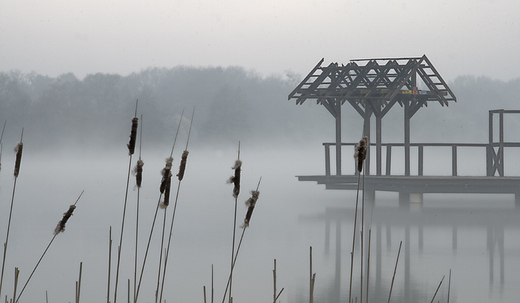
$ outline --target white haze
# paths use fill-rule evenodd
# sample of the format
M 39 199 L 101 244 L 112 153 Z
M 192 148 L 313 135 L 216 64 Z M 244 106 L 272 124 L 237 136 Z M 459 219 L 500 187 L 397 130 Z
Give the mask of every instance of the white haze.
M 65 302 L 74 300 L 75 282 L 78 278 L 79 263 L 83 262 L 81 302 L 102 302 L 106 299 L 109 226 L 112 226 L 113 251 L 112 274 L 115 269 L 115 252 L 118 244 L 128 163 L 127 150 L 123 142 L 119 148 L 105 147 L 87 154 L 61 150 L 51 153 L 41 153 L 27 141 L 16 191 L 3 294 L 12 295 L 12 274 L 16 265 L 21 271 L 18 292 L 50 239 L 56 223 L 81 192 L 85 191 L 63 234 L 59 234 L 24 293 L 20 303 L 43 301 L 48 290 L 50 302 Z M 320 217 L 329 210 L 345 211 L 346 217 L 342 224 L 341 296 L 343 302 L 348 294 L 348 275 L 353 223 L 351 219 L 355 203 L 355 192 L 329 191 L 316 184 L 296 181 L 295 175 L 323 174 L 323 151 L 318 141 L 310 147 L 289 149 L 242 145 L 240 158 L 243 162 L 241 194 L 239 200 L 238 221 L 243 221 L 248 190 L 255 189 L 261 176 L 260 196 L 249 227 L 245 233 L 234 276 L 234 301 L 256 303 L 272 300 L 272 275 L 273 259 L 277 259 L 278 289 L 285 288 L 279 302 L 308 302 L 309 246 L 313 246 L 314 259 L 313 270 L 316 274 L 316 302 L 330 301 L 335 271 L 335 223 L 331 224 L 331 242 L 328 256 L 324 245 L 325 223 Z M 220 302 L 229 270 L 233 208 L 232 185 L 224 183 L 233 172 L 231 168 L 237 155 L 235 146 L 216 150 L 198 146 L 190 150 L 187 171 L 180 190 L 164 297 L 168 301 L 203 302 L 203 285 L 210 292 L 212 263 L 215 271 L 215 301 Z M 489 255 L 486 247 L 486 227 L 458 227 L 459 243 L 456 253 L 451 248 L 452 227 L 424 227 L 425 244 L 421 253 L 417 248 L 417 227 L 411 227 L 411 276 L 414 294 L 423 301 L 430 301 L 441 278 L 452 269 L 451 300 L 458 302 L 512 302 L 520 295 L 518 290 L 520 262 L 518 255 L 518 224 L 505 230 L 505 284 L 500 284 L 498 251 L 494 253 L 495 273 L 494 284 L 489 284 Z M 159 192 L 160 173 L 170 149 L 145 147 L 143 151 L 144 177 L 141 199 L 139 254 L 141 259 Z M 425 195 L 424 209 L 447 208 L 467 209 L 470 220 L 474 207 L 490 207 L 488 201 L 493 200 L 492 208 L 505 210 L 513 208 L 513 197 L 509 195 Z M 126 301 L 127 279 L 133 280 L 133 253 L 136 193 L 132 177 L 127 209 L 118 300 Z M 395 220 L 389 247 L 384 237 L 382 256 L 382 286 L 385 297 L 390 283 L 399 242 L 405 240 L 404 228 Z M 159 254 L 158 239 L 162 218 L 160 211 L 140 297 L 141 302 L 153 302 Z M 0 212 L 2 218 L 1 235 L 5 231 L 13 181 L 12 171 L 13 153 L 4 152 L 0 177 Z M 380 219 L 390 220 L 384 211 L 397 210 L 397 194 L 378 193 L 374 217 L 374 228 Z M 393 293 L 397 301 L 403 294 L 404 258 L 402 254 Z M 437 298 L 442 301 L 447 297 L 447 277 Z M 176 146 L 174 168 L 184 146 Z M 350 151 L 345 150 L 345 159 L 350 159 Z M 490 211 L 489 220 L 498 220 Z M 371 265 L 373 278 L 376 265 Z
M 99 73 L 117 73 L 126 75 L 148 67 L 173 67 L 179 65 L 206 66 L 240 66 L 255 70 L 264 75 L 285 74 L 289 71 L 304 75 L 323 57 L 329 62 L 345 63 L 354 58 L 429 56 L 445 79 L 452 80 L 457 76 L 469 74 L 507 80 L 520 77 L 517 68 L 520 64 L 518 55 L 520 28 L 519 20 L 520 2 L 508 0 L 468 0 L 446 1 L 407 0 L 367 1 L 345 0 L 324 1 L 268 0 L 241 1 L 175 0 L 132 1 L 112 0 L 46 1 L 20 0 L 3 2 L 0 17 L 0 71 L 16 69 L 26 73 L 33 71 L 52 76 L 72 72 L 81 78 L 88 74 Z

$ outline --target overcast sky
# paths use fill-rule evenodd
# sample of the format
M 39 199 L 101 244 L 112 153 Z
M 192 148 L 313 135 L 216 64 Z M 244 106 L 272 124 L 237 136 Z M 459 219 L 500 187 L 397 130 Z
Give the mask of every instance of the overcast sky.
M 97 72 L 127 74 L 149 67 L 173 67 L 179 65 L 208 66 L 224 66 L 237 65 L 256 70 L 264 75 L 283 74 L 289 70 L 305 76 L 322 57 L 326 64 L 333 62 L 345 63 L 356 58 L 421 56 L 425 53 L 447 81 L 459 75 L 469 74 L 507 80 L 520 77 L 520 0 L 452 0 L 448 1 L 414 0 L 218 0 L 45 0 L 3 0 L 0 12 L 0 71 L 16 69 L 26 72 L 34 71 L 51 76 L 72 72 L 81 78 L 88 74 Z

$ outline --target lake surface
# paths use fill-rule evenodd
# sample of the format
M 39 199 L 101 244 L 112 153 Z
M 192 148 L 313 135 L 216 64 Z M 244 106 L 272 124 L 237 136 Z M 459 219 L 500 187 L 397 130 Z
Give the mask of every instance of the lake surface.
M 44 301 L 47 290 L 50 302 L 74 302 L 76 281 L 79 275 L 79 264 L 83 261 L 81 302 L 105 302 L 107 294 L 109 230 L 112 226 L 112 255 L 111 302 L 114 293 L 116 253 L 119 240 L 129 158 L 126 149 L 77 153 L 65 151 L 41 153 L 26 143 L 16 190 L 2 295 L 12 296 L 15 265 L 20 270 L 18 293 L 53 235 L 53 230 L 71 203 L 85 190 L 64 233 L 58 235 L 23 293 L 20 302 Z M 375 208 L 367 208 L 367 222 L 371 217 L 372 243 L 369 292 L 371 302 L 387 300 L 400 241 L 403 245 L 393 288 L 392 301 L 430 301 L 442 278 L 446 276 L 436 298 L 442 302 L 447 300 L 449 271 L 452 270 L 450 302 L 513 302 L 520 296 L 520 223 L 514 210 L 514 198 L 510 195 L 425 195 L 422 207 L 413 206 L 409 216 L 398 212 L 398 194 L 377 193 Z M 277 259 L 277 290 L 283 289 L 279 302 L 309 302 L 309 247 L 313 246 L 313 270 L 316 274 L 315 302 L 347 302 L 348 298 L 354 212 L 356 192 L 325 190 L 323 186 L 307 182 L 298 182 L 294 175 L 323 174 L 323 149 L 261 150 L 243 145 L 240 156 L 243 163 L 241 191 L 238 201 L 238 220 L 240 226 L 246 211 L 244 202 L 262 177 L 259 199 L 250 224 L 245 233 L 236 264 L 233 283 L 234 302 L 268 302 L 273 300 L 273 260 Z M 214 271 L 214 302 L 221 302 L 230 267 L 234 204 L 231 185 L 225 182 L 234 173 L 231 168 L 237 156 L 236 149 L 209 150 L 198 147 L 190 151 L 186 173 L 180 188 L 163 298 L 168 302 L 203 302 L 203 285 L 210 303 L 211 275 L 212 264 Z M 139 244 L 138 254 L 140 265 L 159 196 L 160 173 L 170 148 L 143 150 L 144 170 L 143 185 L 140 191 Z M 133 289 L 136 211 L 137 192 L 133 176 L 128 196 L 117 301 L 127 302 L 128 278 Z M 154 302 L 160 251 L 160 238 L 164 211 L 160 208 L 139 297 L 140 302 Z M 0 236 L 5 237 L 14 178 L 12 173 L 14 154 L 4 151 L 0 176 Z M 359 296 L 359 245 L 356 245 L 353 296 Z M 170 223 L 177 182 L 173 178 L 171 205 L 167 210 L 167 229 Z M 422 211 L 429 216 L 421 229 L 414 220 Z M 177 172 L 181 150 L 175 150 L 173 172 Z M 336 241 L 339 230 L 341 245 Z

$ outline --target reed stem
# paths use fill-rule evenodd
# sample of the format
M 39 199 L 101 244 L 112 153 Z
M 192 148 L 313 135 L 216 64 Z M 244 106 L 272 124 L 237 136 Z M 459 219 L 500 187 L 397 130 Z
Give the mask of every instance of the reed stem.
M 144 271 L 146 263 L 148 253 L 155 224 L 158 211 L 160 206 L 162 194 L 160 194 L 157 204 L 152 224 L 145 253 L 143 260 L 143 264 L 142 265 L 138 284 L 135 298 L 136 302 L 137 302 L 141 284 Z
M 394 283 L 395 279 L 396 272 L 398 264 L 398 262 L 402 245 L 402 241 L 400 241 L 400 244 L 397 257 L 393 275 L 391 283 L 391 285 L 389 293 L 388 303 L 390 303 L 391 296 Z
M 165 193 L 167 185 L 167 183 L 171 182 L 171 166 L 173 162 L 173 155 L 174 149 L 181 124 L 183 118 L 184 108 L 181 115 L 181 116 L 173 142 L 170 157 L 166 159 L 166 163 L 165 167 L 162 172 L 163 177 L 161 181 L 160 190 L 160 194 L 149 235 L 148 241 L 144 257 L 139 280 L 135 297 L 135 302 L 137 302 L 141 284 L 146 262 L 151 240 L 153 233 L 158 211 L 159 207 L 164 206 L 160 203 L 164 193 L 169 195 L 169 190 Z M 168 206 L 169 202 L 168 201 L 164 207 Z M 161 255 L 162 253 L 162 247 L 161 249 Z M 164 199 L 170 199 L 169 198 Z
M 166 222 L 166 210 L 168 209 L 164 209 L 163 225 L 162 229 L 161 244 L 160 251 L 159 266 L 157 276 L 156 296 L 156 303 L 158 302 L 159 297 L 159 289 L 161 278 L 160 280 L 161 274 L 161 270 L 163 253 L 164 241 L 165 230 Z M 162 297 L 159 301 L 160 303 L 162 299 Z M 162 292 L 161 290 L 161 294 L 162 296 Z
M 16 186 L 20 168 L 23 146 L 22 140 L 23 138 L 23 129 L 22 127 L 21 137 L 20 141 L 17 146 L 15 150 L 16 154 L 14 174 L 15 179 L 14 180 L 12 195 L 9 214 L 7 230 L 6 235 L 6 239 L 4 243 L 4 249 L 3 254 L 2 267 L 0 277 L 0 297 L 1 297 L 3 281 L 7 251 L 9 239 L 12 215 Z
M 363 301 L 363 287 L 364 281 L 363 277 L 364 265 L 364 221 L 365 216 L 364 212 L 365 206 L 365 201 L 364 180 L 364 171 L 363 173 L 363 185 L 362 196 L 361 225 L 361 233 L 360 240 L 361 244 L 360 261 L 360 303 L 364 302 Z
M 244 224 L 242 225 L 243 229 L 240 239 L 231 268 L 230 274 L 227 283 L 222 301 L 224 303 L 225 299 L 231 279 L 236 262 L 241 245 L 246 229 L 249 225 L 250 220 L 255 206 L 259 196 L 259 191 L 258 191 L 262 178 L 260 177 L 257 187 L 255 191 L 251 191 L 252 196 L 245 202 L 249 206 L 244 220 Z
M 371 245 L 371 229 L 369 229 L 368 234 L 368 243 L 367 262 L 367 267 L 366 286 L 366 303 L 370 302 L 369 301 L 369 283 L 370 267 L 370 263 Z
M 26 287 L 33 275 L 43 258 L 47 252 L 49 248 L 53 242 L 57 235 L 58 234 L 54 234 L 54 235 L 44 251 L 37 263 L 23 287 L 15 302 L 15 303 L 18 302 L 19 299 L 23 293 Z
M 132 155 L 129 156 L 129 161 L 127 179 L 125 195 L 123 210 L 121 225 L 120 236 L 117 258 L 116 275 L 114 293 L 114 303 L 118 302 L 117 301 L 117 291 L 118 287 L 119 271 L 120 267 L 121 253 L 123 241 L 124 228 L 125 222 L 127 204 L 128 196 L 128 192 L 130 176 L 132 159 Z
M 112 246 L 112 228 L 110 225 L 109 232 L 109 243 L 108 262 L 108 272 L 107 291 L 107 303 L 110 303 L 110 287 L 111 269 L 111 264 Z
M 451 302 L 450 301 L 450 297 L 451 281 L 451 268 L 450 270 L 449 277 L 448 292 L 447 303 Z
M 358 206 L 359 196 L 360 178 L 361 174 L 358 174 L 358 181 L 356 197 L 355 217 L 354 220 L 353 237 L 351 254 L 350 273 L 350 279 L 349 294 L 349 298 L 348 302 L 351 302 L 352 298 L 352 290 L 353 278 L 354 258 L 355 243 L 356 235 L 357 220 Z
M 3 137 L 6 125 L 6 121 L 7 122 L 5 119 L 1 135 L 0 136 L 0 171 L 1 169 L 1 159 L 3 147 L 2 140 L 3 142 Z
M 440 282 L 437 288 L 431 301 L 431 303 L 433 303 L 434 300 L 438 292 L 438 291 L 440 288 L 445 277 L 444 275 Z
M 128 193 L 130 178 L 131 170 L 132 156 L 134 153 L 137 134 L 138 122 L 137 114 L 137 110 L 138 100 L 136 102 L 134 118 L 133 116 L 132 120 L 132 124 L 130 137 L 130 141 L 127 145 L 129 152 L 129 160 L 127 178 L 125 194 L 121 225 L 120 236 L 118 251 L 116 271 L 116 275 L 114 293 L 114 303 L 118 302 L 117 301 L 117 295 L 119 275 L 121 255 L 123 240 L 125 220 L 126 216 L 126 212 L 128 197 Z
M 142 137 L 143 121 L 143 117 L 141 114 L 141 123 L 139 141 L 139 159 L 135 168 L 137 192 L 136 211 L 135 247 L 134 256 L 134 272 L 133 299 L 134 303 L 136 303 L 137 277 L 138 259 L 138 245 L 139 223 L 140 197 L 140 190 L 142 183 L 142 176 L 144 163 L 141 158 L 142 150 Z
M 166 273 L 167 265 L 169 255 L 171 240 L 172 235 L 173 231 L 174 222 L 176 211 L 178 199 L 178 197 L 180 189 L 181 180 L 179 180 L 178 183 L 177 191 L 175 200 L 173 210 L 170 228 L 168 240 L 165 257 L 164 264 L 162 280 L 161 284 L 160 299 L 161 301 L 163 294 L 165 277 Z M 164 231 L 164 225 L 163 227 L 163 233 Z
M 188 146 L 190 138 L 193 121 L 194 116 L 195 108 L 193 108 L 187 140 L 185 148 L 182 155 L 178 173 L 177 175 L 178 179 L 178 183 L 174 205 L 169 233 L 167 246 L 164 263 L 163 273 L 161 285 L 161 289 L 159 299 L 160 297 L 159 303 L 161 303 L 163 294 L 164 286 L 165 279 L 170 248 L 172 234 L 173 232 L 174 223 L 178 201 L 181 183 L 183 179 L 185 172 L 187 162 L 187 158 L 189 153 L 188 150 Z M 163 238 L 164 236 L 164 224 L 163 226 Z M 165 220 L 166 218 L 166 212 L 165 214 Z
M 237 214 L 238 197 L 240 190 L 241 166 L 242 162 L 240 160 L 240 140 L 239 142 L 238 151 L 238 155 L 237 160 L 232 168 L 234 171 L 234 176 L 230 180 L 234 185 L 233 191 L 234 203 L 234 214 L 233 227 L 232 240 L 231 263 L 231 267 L 233 262 L 234 256 L 235 244 L 236 236 Z M 232 297 L 232 285 L 233 279 L 231 275 L 229 291 L 229 296 L 230 302 Z
M 274 259 L 273 274 L 273 303 L 276 303 L 276 295 L 277 291 L 276 286 L 276 259 Z
M 52 238 L 43 253 L 39 259 L 37 263 L 23 287 L 20 293 L 14 302 L 15 303 L 17 303 L 31 279 L 36 270 L 47 252 L 56 237 L 59 233 L 64 231 L 64 227 L 60 232 L 54 232 L 54 234 Z M 69 207 L 70 211 L 71 207 L 76 205 L 81 197 L 84 191 L 81 192 L 81 193 L 74 204 Z M 64 214 L 64 218 L 68 213 L 68 212 Z M 62 219 L 58 225 L 61 225 Z
M 15 272 L 14 285 L 14 289 L 13 298 L 16 298 L 17 287 L 18 283 L 19 272 L 18 267 L 15 267 Z
M 77 287 L 76 303 L 80 303 L 80 292 L 81 288 L 82 274 L 82 262 L 80 262 L 79 277 Z
M 355 214 L 353 234 L 353 239 L 351 255 L 351 268 L 350 275 L 349 298 L 349 303 L 351 302 L 352 296 L 353 270 L 354 262 L 355 240 L 356 236 L 357 220 L 359 198 L 360 178 L 361 174 L 364 173 L 363 167 L 364 161 L 366 157 L 367 151 L 367 144 L 368 140 L 367 136 L 363 136 L 359 143 L 356 147 L 354 156 L 357 160 L 357 166 L 358 176 L 356 196 L 356 201 Z M 363 225 L 361 228 L 361 281 L 361 297 L 362 299 L 363 271 Z M 364 185 L 363 185 L 362 208 L 362 226 L 364 223 Z M 364 135 L 364 129 L 363 132 Z
M 309 287 L 309 302 L 312 303 L 313 303 L 313 293 L 314 283 L 313 278 L 312 261 L 312 246 L 310 246 L 310 266 Z
M 228 280 L 227 279 L 227 284 L 224 292 L 224 296 L 222 300 L 222 303 L 224 303 L 226 295 L 227 295 L 228 289 L 230 282 L 233 270 L 234 270 L 234 266 L 235 266 L 239 251 L 247 226 L 244 226 L 240 239 L 237 250 L 235 255 L 235 259 L 233 261 L 230 274 Z

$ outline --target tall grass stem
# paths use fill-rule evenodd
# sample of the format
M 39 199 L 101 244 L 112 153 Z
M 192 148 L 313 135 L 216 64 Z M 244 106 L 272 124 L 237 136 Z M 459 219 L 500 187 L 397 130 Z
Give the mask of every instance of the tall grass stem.
M 54 232 L 53 236 L 43 253 L 39 259 L 36 265 L 33 269 L 29 277 L 23 287 L 20 293 L 14 302 L 15 303 L 17 303 L 24 291 L 31 279 L 36 270 L 47 252 L 54 240 L 59 233 Z M 74 204 L 72 205 L 74 206 L 77 204 L 82 195 L 84 191 L 81 192 L 81 193 Z
M 0 277 L 0 298 L 2 291 L 3 281 L 7 252 L 9 240 L 11 222 L 16 188 L 17 180 L 19 173 L 20 168 L 23 145 L 22 141 L 23 137 L 23 129 L 22 127 L 21 137 L 20 141 L 17 146 L 15 150 L 16 154 L 14 174 L 15 179 L 14 180 L 9 215 L 8 219 L 8 223 L 6 235 L 6 239 L 4 243 L 4 248 L 3 255 L 1 272 Z
M 108 260 L 108 272 L 107 291 L 107 303 L 110 303 L 110 290 L 111 272 L 112 246 L 112 228 L 110 225 L 109 232 L 109 241 Z
M 136 303 L 137 302 L 143 275 L 149 250 L 150 245 L 153 233 L 156 220 L 158 211 L 160 206 L 162 194 L 160 194 L 157 204 L 152 224 L 150 231 L 146 249 L 145 252 L 142 265 L 138 284 L 135 299 Z
M 132 156 L 134 152 L 137 133 L 138 121 L 137 114 L 137 110 L 138 100 L 136 100 L 135 113 L 132 119 L 132 125 L 131 130 L 130 141 L 128 145 L 129 153 L 129 160 L 125 194 L 121 225 L 120 236 L 117 259 L 116 274 L 114 292 L 114 303 L 118 302 L 117 301 L 117 295 L 119 276 L 120 264 L 123 241 L 124 229 L 128 196 L 128 192 L 130 179 L 132 159 Z
M 397 269 L 400 253 L 402 245 L 402 241 L 400 241 L 400 244 L 397 257 L 396 260 L 396 262 L 392 278 L 389 294 L 388 303 L 390 303 L 391 297 L 392 292 L 395 279 L 395 277 Z
M 437 288 L 431 301 L 431 303 L 433 303 L 436 296 L 440 288 L 445 277 L 444 275 L 440 282 Z

